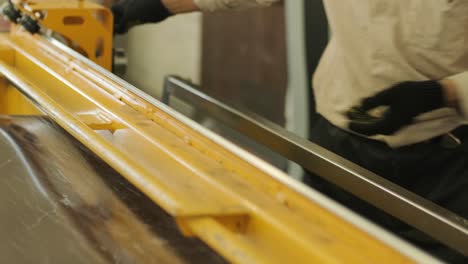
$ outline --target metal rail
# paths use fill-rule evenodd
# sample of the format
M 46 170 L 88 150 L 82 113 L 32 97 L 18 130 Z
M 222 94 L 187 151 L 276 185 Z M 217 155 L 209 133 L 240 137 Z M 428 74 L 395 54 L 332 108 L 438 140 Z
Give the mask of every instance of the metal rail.
M 193 106 L 206 112 L 216 119 L 249 137 L 329 181 L 341 187 L 362 199 L 429 235 L 463 254 L 468 257 L 468 221 L 445 209 L 389 181 L 323 148 L 286 130 L 279 126 L 259 116 L 247 111 L 239 111 L 201 92 L 193 85 L 178 77 L 168 76 L 165 81 L 162 101 L 168 105 L 172 95 L 189 103 Z
M 144 92 L 119 78 L 93 62 L 89 60 L 55 39 L 45 36 L 46 40 L 50 43 L 84 65 L 108 79 L 116 83 L 126 90 L 136 95 L 174 117 L 202 135 L 208 138 L 214 142 L 223 146 L 230 151 L 241 157 L 254 166 L 269 174 L 284 185 L 324 208 L 332 212 L 368 234 L 372 237 L 381 241 L 400 252 L 418 262 L 423 263 L 437 263 L 439 262 L 405 242 L 363 218 L 342 207 L 297 181 L 282 174 L 268 166 L 265 163 L 239 148 L 230 142 L 208 130 L 186 117 L 162 102 L 144 93 Z
M 366 261 L 395 263 L 410 262 L 432 263 L 437 261 L 411 246 L 303 185 L 185 117 L 160 102 L 145 96 L 145 100 L 135 93 L 145 95 L 134 87 L 110 74 L 89 60 L 56 47 L 44 39 L 27 35 L 14 35 L 1 38 L 4 44 L 0 64 L 0 72 L 4 80 L 2 90 L 2 102 L 12 102 L 20 92 L 27 96 L 65 130 L 113 168 L 174 218 L 185 235 L 195 236 L 206 243 L 231 262 L 282 263 L 288 262 L 303 263 L 346 261 L 360 263 Z M 18 104 L 11 104 L 5 113 L 12 114 L 36 113 L 37 109 L 23 111 L 30 103 L 20 99 Z M 96 130 L 110 130 L 113 135 L 111 140 Z

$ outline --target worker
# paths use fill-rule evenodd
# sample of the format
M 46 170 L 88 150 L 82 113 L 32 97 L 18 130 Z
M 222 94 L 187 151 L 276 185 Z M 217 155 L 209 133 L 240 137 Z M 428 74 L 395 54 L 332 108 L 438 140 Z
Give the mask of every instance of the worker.
M 468 115 L 468 0 L 366 0 L 352 1 L 324 0 L 332 36 L 314 77 L 313 85 L 318 115 L 311 127 L 310 140 L 357 164 L 366 168 L 468 219 L 468 129 L 464 124 Z M 122 0 L 113 5 L 116 33 L 124 33 L 133 25 L 152 22 L 159 22 L 175 14 L 202 10 L 207 12 L 270 5 L 277 0 Z M 451 262 L 464 262 L 463 258 L 357 199 L 336 187 L 309 174 L 305 181 L 311 185 L 429 251 Z

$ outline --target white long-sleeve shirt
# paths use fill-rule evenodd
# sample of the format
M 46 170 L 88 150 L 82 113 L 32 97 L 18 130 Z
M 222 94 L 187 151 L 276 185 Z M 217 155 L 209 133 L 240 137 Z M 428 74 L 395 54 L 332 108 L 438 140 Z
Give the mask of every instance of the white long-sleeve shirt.
M 332 37 L 315 74 L 313 82 L 317 111 L 337 127 L 348 129 L 349 122 L 344 113 L 363 99 L 385 89 L 398 82 L 412 80 L 434 80 L 446 78 L 452 79 L 457 85 L 463 114 L 468 117 L 468 0 L 324 0 L 326 10 L 332 32 Z M 392 147 L 396 147 L 418 143 L 449 132 L 467 121 L 453 109 L 444 108 L 419 116 L 414 124 L 404 128 L 391 136 L 376 136 L 372 138 L 384 141 Z M 263 5 L 269 5 L 278 0 L 194 0 L 202 10 L 211 11 L 222 9 L 235 9 Z

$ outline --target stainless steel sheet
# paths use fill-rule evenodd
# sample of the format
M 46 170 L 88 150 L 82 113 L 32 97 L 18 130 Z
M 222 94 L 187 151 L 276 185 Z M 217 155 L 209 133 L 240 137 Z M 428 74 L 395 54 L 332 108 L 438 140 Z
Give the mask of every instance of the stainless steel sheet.
M 0 116 L 0 263 L 224 263 L 224 260 L 198 240 L 184 237 L 180 233 L 172 218 L 164 212 L 113 170 L 46 118 L 38 117 L 14 117 Z

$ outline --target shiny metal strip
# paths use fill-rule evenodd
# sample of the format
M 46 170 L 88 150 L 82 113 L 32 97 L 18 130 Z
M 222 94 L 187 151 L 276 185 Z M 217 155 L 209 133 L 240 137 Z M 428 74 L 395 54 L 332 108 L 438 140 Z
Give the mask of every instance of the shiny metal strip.
M 208 112 L 211 116 L 291 160 L 329 181 L 334 183 L 355 195 L 451 247 L 468 257 L 468 221 L 445 209 L 379 176 L 305 139 L 298 136 L 267 120 L 252 113 L 237 110 L 212 98 L 201 92 L 195 87 L 176 77 L 168 77 L 164 86 L 163 102 L 168 103 L 171 95 L 187 102 L 198 109 Z

